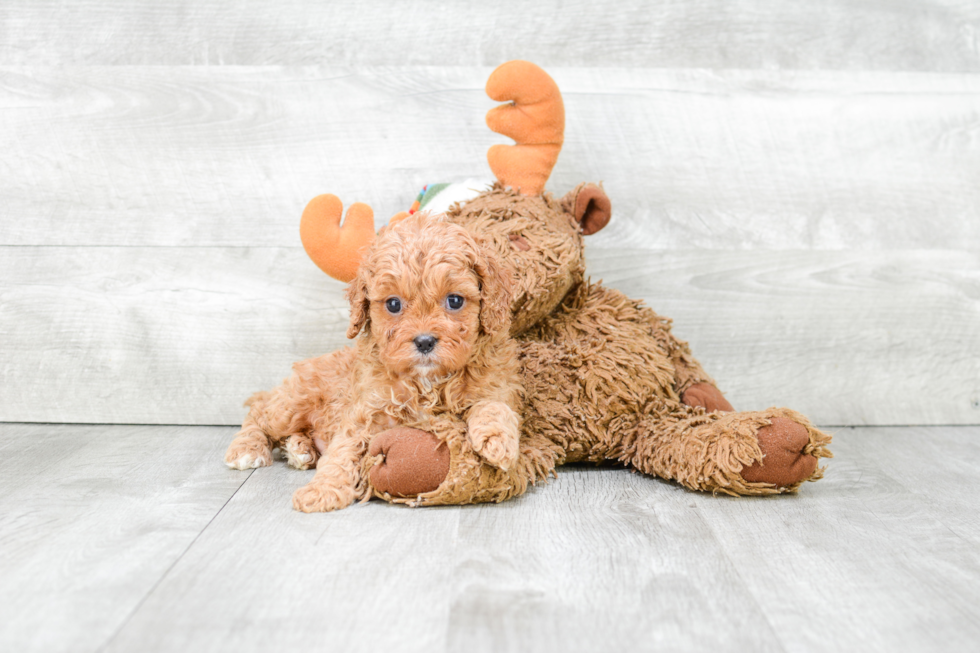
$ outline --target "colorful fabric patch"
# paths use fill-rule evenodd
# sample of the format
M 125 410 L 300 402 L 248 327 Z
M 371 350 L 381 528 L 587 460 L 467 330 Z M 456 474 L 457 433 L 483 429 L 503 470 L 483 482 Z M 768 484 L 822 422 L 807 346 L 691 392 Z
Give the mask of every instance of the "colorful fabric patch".
M 418 211 L 424 209 L 432 213 L 445 213 L 455 202 L 463 203 L 473 198 L 492 187 L 492 182 L 483 180 L 469 179 L 463 182 L 431 184 L 424 186 L 409 209 L 409 213 L 413 214 Z

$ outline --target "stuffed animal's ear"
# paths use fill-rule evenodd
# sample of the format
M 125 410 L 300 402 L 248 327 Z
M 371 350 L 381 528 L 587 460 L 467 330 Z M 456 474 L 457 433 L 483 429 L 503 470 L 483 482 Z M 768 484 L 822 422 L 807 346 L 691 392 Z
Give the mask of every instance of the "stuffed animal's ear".
M 600 185 L 589 183 L 583 183 L 562 198 L 561 203 L 563 209 L 570 214 L 580 226 L 583 235 L 590 235 L 599 231 L 607 225 L 611 217 L 611 202 Z
M 350 323 L 346 334 L 349 339 L 354 339 L 369 322 L 370 310 L 370 303 L 367 294 L 367 285 L 364 271 L 362 267 L 348 286 L 346 293 L 347 298 L 350 304 Z
M 481 305 L 480 316 L 481 328 L 487 335 L 495 335 L 499 333 L 507 333 L 510 327 L 511 317 L 510 309 L 512 289 L 512 276 L 509 269 L 502 265 L 495 253 L 491 251 L 489 247 L 480 246 L 474 268 L 480 278 L 481 288 Z

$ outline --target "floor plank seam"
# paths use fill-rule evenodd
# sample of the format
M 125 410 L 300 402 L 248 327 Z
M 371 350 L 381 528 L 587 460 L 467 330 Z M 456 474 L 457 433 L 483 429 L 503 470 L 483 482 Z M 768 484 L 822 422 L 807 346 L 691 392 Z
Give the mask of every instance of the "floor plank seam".
M 160 576 L 153 585 L 139 601 L 106 641 L 96 649 L 96 653 L 103 653 L 119 635 L 176 566 L 207 530 L 252 476 L 255 470 L 252 469 L 241 483 L 216 512 L 208 522 Z
M 780 650 L 784 653 L 788 653 L 789 648 L 777 629 L 777 624 L 772 620 L 749 583 L 746 582 L 739 567 L 735 562 L 725 544 L 724 539 L 720 537 L 712 522 L 703 512 L 699 506 L 696 511 L 705 525 L 716 541 L 721 552 L 728 564 L 732 572 L 738 579 L 745 591 L 751 598 L 754 605 L 769 627 L 775 642 L 779 644 Z
M 456 597 L 457 586 L 456 581 L 458 575 L 459 563 L 457 554 L 459 550 L 460 528 L 462 520 L 462 506 L 453 506 L 456 514 L 455 527 L 453 535 L 453 564 L 445 586 L 454 590 L 446 604 L 446 613 L 445 626 L 442 651 L 445 653 L 451 653 L 450 643 L 453 634 L 452 629 L 454 624 L 452 619 Z

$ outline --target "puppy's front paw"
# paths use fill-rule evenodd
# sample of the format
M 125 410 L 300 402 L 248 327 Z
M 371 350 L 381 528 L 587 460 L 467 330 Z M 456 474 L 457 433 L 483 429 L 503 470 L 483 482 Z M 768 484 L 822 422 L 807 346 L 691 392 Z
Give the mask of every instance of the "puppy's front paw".
M 309 469 L 315 466 L 319 453 L 309 437 L 302 435 L 293 435 L 286 439 L 284 450 L 287 462 L 291 466 L 297 469 L 304 470 Z
M 327 512 L 341 509 L 350 506 L 356 497 L 352 488 L 342 487 L 336 487 L 328 483 L 314 481 L 295 491 L 292 501 L 294 509 L 305 513 L 318 512 Z
M 267 445 L 252 440 L 236 439 L 231 444 L 226 452 L 224 460 L 226 465 L 231 469 L 246 470 L 272 465 L 272 451 Z
M 491 402 L 482 407 L 468 421 L 468 438 L 474 449 L 489 463 L 506 472 L 517 463 L 519 452 L 519 420 L 515 412 L 505 404 L 498 402 Z
M 487 435 L 479 452 L 487 462 L 503 471 L 507 471 L 516 465 L 519 452 L 517 436 L 501 432 Z

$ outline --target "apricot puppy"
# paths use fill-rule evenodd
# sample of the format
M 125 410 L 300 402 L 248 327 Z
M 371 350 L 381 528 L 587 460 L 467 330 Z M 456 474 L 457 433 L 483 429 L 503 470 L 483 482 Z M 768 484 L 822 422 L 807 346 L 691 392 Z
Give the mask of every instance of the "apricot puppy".
M 449 413 L 467 422 L 469 444 L 489 463 L 505 470 L 514 465 L 518 455 L 522 395 L 515 342 L 510 337 L 510 274 L 501 268 L 494 254 L 475 240 L 466 229 L 422 212 L 384 228 L 368 249 L 347 292 L 352 314 L 347 336 L 356 339 L 355 346 L 295 364 L 293 375 L 272 392 L 258 393 L 249 400 L 250 411 L 224 458 L 230 468 L 245 469 L 271 464 L 273 447 L 280 447 L 290 465 L 304 470 L 316 464 L 317 471 L 311 482 L 294 493 L 293 507 L 306 512 L 334 510 L 370 496 L 361 464 L 373 435 L 397 425 L 425 429 L 433 417 Z

